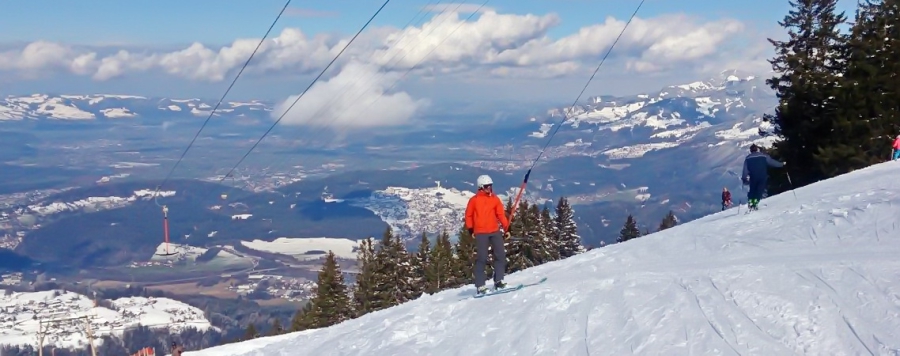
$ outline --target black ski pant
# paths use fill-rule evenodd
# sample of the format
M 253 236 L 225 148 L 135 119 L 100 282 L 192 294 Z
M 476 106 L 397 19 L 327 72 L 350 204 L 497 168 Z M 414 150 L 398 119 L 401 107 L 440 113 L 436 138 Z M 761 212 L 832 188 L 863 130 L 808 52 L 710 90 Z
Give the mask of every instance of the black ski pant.
M 748 201 L 755 199 L 757 200 L 761 200 L 764 192 L 765 192 L 767 183 L 767 178 L 759 178 L 757 179 L 751 178 L 749 182 Z
M 493 251 L 493 260 L 492 265 L 494 273 L 493 279 L 495 283 L 503 280 L 506 266 L 506 259 L 504 242 L 502 234 L 500 231 L 492 233 L 484 234 L 477 234 L 474 236 L 476 248 L 476 259 L 474 269 L 475 288 L 485 286 L 486 278 L 485 268 L 487 261 L 489 246 Z

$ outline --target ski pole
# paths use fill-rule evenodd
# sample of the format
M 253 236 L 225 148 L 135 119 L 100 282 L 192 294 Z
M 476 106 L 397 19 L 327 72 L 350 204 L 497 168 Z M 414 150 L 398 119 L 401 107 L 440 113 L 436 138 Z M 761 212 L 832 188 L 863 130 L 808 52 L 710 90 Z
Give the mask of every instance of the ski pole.
M 789 173 L 786 171 L 785 173 L 789 183 L 791 187 L 791 190 L 795 198 L 795 200 L 798 200 L 796 194 L 794 185 L 792 183 Z

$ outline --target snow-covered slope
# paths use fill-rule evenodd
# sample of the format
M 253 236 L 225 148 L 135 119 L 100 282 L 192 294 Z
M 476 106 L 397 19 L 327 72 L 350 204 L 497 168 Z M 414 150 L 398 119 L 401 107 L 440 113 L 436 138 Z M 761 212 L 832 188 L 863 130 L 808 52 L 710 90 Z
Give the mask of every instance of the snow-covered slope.
M 122 335 L 127 328 L 134 327 L 139 324 L 153 328 L 167 328 L 176 332 L 188 327 L 192 327 L 202 331 L 211 327 L 202 310 L 168 298 L 153 298 L 137 297 L 121 298 L 111 302 L 113 309 L 95 305 L 91 298 L 76 293 L 57 290 L 31 293 L 15 293 L 0 296 L 0 344 L 11 345 L 38 345 L 39 320 L 60 320 L 87 316 L 91 317 L 91 327 L 96 338 L 105 335 Z M 88 345 L 85 321 L 81 320 L 68 320 L 49 323 L 44 341 L 44 345 L 55 345 L 59 347 L 83 347 Z M 95 346 L 101 341 L 94 339 Z
M 651 355 L 828 355 L 900 355 L 900 285 L 900 192 L 895 181 L 900 174 L 899 163 L 885 163 L 796 190 L 766 199 L 760 211 L 747 214 L 736 208 L 708 216 L 664 231 L 509 275 L 509 283 L 533 282 L 546 275 L 548 282 L 511 293 L 472 300 L 473 286 L 449 290 L 324 329 L 293 333 L 186 353 L 190 355 L 616 355 L 636 354 Z

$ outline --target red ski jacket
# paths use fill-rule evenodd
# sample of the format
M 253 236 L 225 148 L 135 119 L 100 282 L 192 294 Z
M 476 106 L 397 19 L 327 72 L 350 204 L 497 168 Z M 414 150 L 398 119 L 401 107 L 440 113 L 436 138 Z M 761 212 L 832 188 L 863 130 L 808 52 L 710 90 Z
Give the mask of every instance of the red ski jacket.
M 479 190 L 468 202 L 465 214 L 465 224 L 467 229 L 473 229 L 473 234 L 487 234 L 499 231 L 499 226 L 502 225 L 504 231 L 509 231 L 509 224 L 502 201 L 495 195 Z
M 731 199 L 731 193 L 727 191 L 726 191 L 722 193 L 722 200 L 723 202 L 730 201 Z

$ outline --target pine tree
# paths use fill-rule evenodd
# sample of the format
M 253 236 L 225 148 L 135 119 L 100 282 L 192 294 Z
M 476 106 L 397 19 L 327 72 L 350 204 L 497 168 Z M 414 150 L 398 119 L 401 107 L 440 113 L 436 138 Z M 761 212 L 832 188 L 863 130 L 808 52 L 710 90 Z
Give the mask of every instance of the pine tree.
M 577 232 L 577 227 L 574 218 L 574 212 L 572 208 L 569 204 L 567 198 L 561 197 L 558 202 L 556 208 L 555 228 L 559 246 L 559 254 L 561 258 L 567 258 L 586 251 Z
M 376 311 L 403 303 L 413 298 L 413 291 L 411 285 L 413 274 L 408 252 L 400 239 L 394 235 L 390 226 L 385 231 L 378 251 L 375 256 L 374 293 L 372 300 L 372 306 Z
M 542 230 L 542 234 L 546 242 L 546 246 L 549 250 L 551 260 L 557 260 L 561 259 L 561 248 L 559 231 L 556 226 L 556 219 L 552 216 L 549 208 L 544 204 L 540 214 L 540 222 Z
M 413 276 L 410 287 L 413 295 L 418 296 L 425 292 L 429 283 L 428 274 L 431 256 L 431 248 L 427 233 L 423 232 L 421 236 L 421 240 L 417 252 L 410 257 L 412 264 Z
M 313 311 L 313 307 L 312 302 L 308 301 L 302 308 L 297 311 L 292 319 L 291 324 L 291 331 L 301 331 L 313 328 L 315 328 L 315 324 L 313 318 L 312 309 Z
M 506 242 L 506 255 L 507 259 L 506 272 L 508 274 L 534 266 L 528 255 L 530 251 L 529 244 L 534 237 L 535 231 L 534 221 L 530 218 L 528 202 L 523 200 L 519 204 L 510 226 L 511 234 L 515 239 Z
M 473 235 L 469 233 L 464 224 L 459 231 L 458 241 L 454 247 L 455 255 L 453 267 L 454 275 L 452 286 L 456 287 L 474 283 L 475 242 Z
M 641 233 L 637 226 L 637 222 L 631 214 L 629 214 L 623 227 L 620 231 L 620 233 L 617 239 L 617 242 L 624 242 L 641 236 Z
M 670 212 L 664 217 L 659 226 L 658 231 L 660 231 L 673 227 L 677 225 L 677 219 L 672 211 L 668 211 Z
M 357 260 L 359 271 L 355 279 L 355 283 L 353 289 L 353 303 L 356 317 L 364 315 L 374 310 L 372 303 L 374 296 L 375 274 L 376 266 L 374 242 L 371 237 L 361 241 L 357 254 Z
M 775 159 L 788 162 L 785 168 L 791 177 L 792 185 L 788 183 L 785 175 L 778 174 L 770 176 L 768 190 L 770 196 L 794 187 L 801 187 L 828 177 L 828 157 L 820 157 L 821 150 L 836 146 L 842 133 L 834 130 L 840 126 L 837 111 L 840 82 L 846 63 L 846 37 L 840 33 L 839 26 L 846 21 L 844 14 L 835 12 L 836 0 L 793 0 L 789 2 L 793 9 L 779 24 L 788 30 L 789 40 L 785 41 L 768 40 L 775 46 L 776 55 L 770 62 L 777 75 L 767 81 L 780 100 L 774 116 L 766 116 L 776 127 L 775 134 L 781 138 L 768 153 Z
M 259 337 L 259 334 L 254 324 L 250 323 L 247 327 L 244 334 L 243 341 L 250 340 Z
M 895 0 L 882 1 L 865 1 L 860 4 L 849 37 L 847 70 L 842 79 L 840 94 L 837 99 L 839 111 L 835 142 L 830 146 L 822 148 L 818 154 L 828 176 L 834 176 L 886 160 L 891 149 L 890 144 L 900 128 L 900 84 L 896 74 L 900 68 L 900 48 L 900 33 L 898 19 L 900 4 Z
M 314 328 L 320 328 L 334 325 L 354 317 L 351 301 L 340 267 L 333 252 L 329 250 L 325 257 L 325 261 L 318 275 L 317 285 L 314 289 L 314 296 L 310 301 L 311 306 L 310 317 Z
M 270 330 L 267 334 L 267 336 L 271 336 L 278 335 L 282 334 L 284 332 L 280 319 L 276 318 L 273 323 Z
M 453 248 L 450 239 L 449 233 L 443 231 L 439 237 L 434 248 L 430 250 L 431 254 L 426 270 L 426 292 L 432 294 L 447 288 L 451 286 L 454 279 L 454 263 Z

